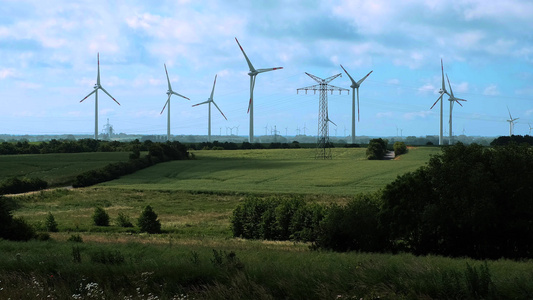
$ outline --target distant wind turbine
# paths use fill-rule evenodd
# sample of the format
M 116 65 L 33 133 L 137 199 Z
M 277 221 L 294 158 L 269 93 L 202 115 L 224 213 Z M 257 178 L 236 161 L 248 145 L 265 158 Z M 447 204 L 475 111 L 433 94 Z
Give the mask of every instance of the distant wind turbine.
M 443 98 L 444 94 L 450 95 L 447 91 L 445 85 L 443 67 L 443 63 L 441 58 L 441 65 L 442 81 L 442 85 L 440 90 L 439 91 L 440 96 L 438 98 L 430 109 L 432 109 L 436 104 L 436 103 L 440 101 L 440 118 L 439 139 L 439 145 L 443 145 Z
M 190 99 L 173 91 L 171 85 L 169 78 L 168 72 L 166 66 L 166 64 L 164 64 L 167 79 L 168 85 L 168 89 L 166 93 L 168 96 L 168 98 L 160 114 L 162 114 L 168 104 L 167 113 L 167 141 L 170 140 L 170 99 L 172 94 L 179 96 L 188 100 L 190 100 Z
M 514 123 L 515 121 L 519 119 L 520 118 L 515 118 L 513 119 L 510 112 L 509 108 L 507 107 L 509 113 L 510 119 L 506 121 L 509 122 L 509 127 L 510 125 L 509 132 L 509 136 L 512 136 L 513 135 Z M 531 132 L 531 128 L 530 126 L 530 130 Z
M 529 129 L 529 135 L 531 135 L 531 131 L 533 128 L 530 123 L 528 123 Z
M 452 121 L 452 114 L 453 106 L 454 102 L 456 102 L 461 106 L 463 105 L 458 101 L 466 101 L 468 100 L 457 98 L 455 97 L 453 93 L 453 89 L 452 89 L 447 73 L 446 76 L 449 86 L 450 90 L 449 99 L 448 99 L 450 102 L 450 110 L 449 129 L 450 137 L 449 141 L 450 145 L 453 144 L 453 140 Z
M 215 87 L 216 83 L 217 75 L 215 77 L 213 86 L 212 91 L 210 97 L 205 101 L 191 106 L 196 106 L 204 104 L 208 104 L 208 142 L 211 142 L 211 103 L 215 105 L 215 106 L 219 111 L 223 117 L 227 120 L 227 119 L 216 103 L 215 103 L 213 99 Z
M 360 120 L 359 105 L 359 88 L 362 83 L 373 71 L 371 71 L 365 76 L 363 78 L 356 82 L 350 75 L 342 65 L 340 65 L 341 67 L 348 76 L 350 79 L 352 83 L 350 87 L 352 88 L 352 135 L 351 140 L 352 138 L 352 144 L 355 144 L 355 95 L 357 89 L 357 107 L 358 121 Z
M 81 100 L 80 103 L 87 99 L 90 96 L 94 93 L 95 95 L 95 130 L 94 139 L 97 140 L 98 138 L 98 90 L 100 89 L 105 93 L 114 101 L 119 105 L 121 104 L 116 100 L 101 86 L 100 82 L 100 78 L 99 57 L 99 52 L 97 55 L 98 68 L 97 66 L 97 81 L 94 87 L 94 90 Z
M 250 77 L 250 97 L 248 111 L 250 115 L 249 138 L 249 142 L 252 143 L 254 135 L 253 126 L 253 92 L 255 84 L 256 76 L 260 73 L 281 69 L 284 67 L 280 67 L 261 69 L 255 69 L 237 39 L 236 37 L 235 39 L 239 46 L 246 60 L 250 70 L 248 74 Z

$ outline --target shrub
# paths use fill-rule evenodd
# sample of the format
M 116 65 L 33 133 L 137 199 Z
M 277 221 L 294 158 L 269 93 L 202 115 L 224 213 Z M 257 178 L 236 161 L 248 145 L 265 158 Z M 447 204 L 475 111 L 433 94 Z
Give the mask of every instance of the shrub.
M 9 202 L 7 198 L 0 196 L 0 238 L 9 240 L 22 241 L 26 241 L 35 237 L 36 236 L 35 229 L 24 221 L 22 218 L 12 218 L 11 211 L 14 204 Z
M 130 220 L 129 216 L 125 215 L 125 214 L 121 212 L 118 214 L 117 221 L 117 225 L 121 227 L 133 227 L 133 225 Z
M 372 160 L 379 160 L 383 159 L 387 151 L 387 147 L 388 141 L 380 138 L 376 139 L 374 139 L 370 140 L 368 147 L 366 151 L 367 159 Z
M 19 178 L 13 177 L 15 178 L 10 178 L 6 180 L 0 184 L 0 194 L 11 194 L 22 193 L 30 191 L 34 191 L 44 189 L 48 186 L 47 182 L 41 179 L 37 178 L 30 178 L 22 177 L 24 178 Z
M 394 151 L 395 155 L 395 156 L 399 156 L 399 155 L 407 153 L 407 147 L 405 143 L 403 142 L 395 142 L 393 146 Z
M 93 221 L 94 225 L 99 226 L 109 226 L 109 216 L 106 211 L 102 208 L 100 207 L 96 207 L 92 216 Z
M 46 218 L 45 223 L 46 228 L 48 232 L 58 232 L 58 225 L 54 217 L 51 212 L 49 212 Z
M 71 242 L 82 243 L 83 241 L 82 237 L 78 234 L 74 235 L 74 234 L 70 236 L 67 240 L 69 242 Z
M 154 233 L 161 233 L 161 224 L 159 220 L 156 218 L 158 217 L 156 213 L 155 213 L 150 205 L 149 205 L 144 208 L 144 209 L 138 219 L 138 225 L 139 227 L 141 232 L 145 232 L 153 234 Z

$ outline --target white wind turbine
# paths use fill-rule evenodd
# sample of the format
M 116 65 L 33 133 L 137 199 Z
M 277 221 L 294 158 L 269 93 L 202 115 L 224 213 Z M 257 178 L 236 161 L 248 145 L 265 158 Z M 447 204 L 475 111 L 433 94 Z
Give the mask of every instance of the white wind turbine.
M 512 136 L 513 135 L 514 123 L 515 121 L 519 119 L 520 118 L 515 118 L 513 119 L 510 112 L 509 108 L 507 107 L 509 113 L 510 119 L 506 121 L 509 122 L 509 127 L 510 125 L 509 132 L 509 136 Z M 531 128 L 530 126 L 530 130 L 531 132 Z
M 205 101 L 191 106 L 196 106 L 204 104 L 208 104 L 208 142 L 211 142 L 211 103 L 215 105 L 215 106 L 226 120 L 228 120 L 227 119 L 216 103 L 215 103 L 213 99 L 215 86 L 216 84 L 217 74 L 215 77 L 213 86 L 212 91 L 210 97 Z
M 166 64 L 164 64 L 167 79 L 168 85 L 168 89 L 166 93 L 168 96 L 168 98 L 160 114 L 162 114 L 168 104 L 167 113 L 167 141 L 171 140 L 170 139 L 170 99 L 172 94 L 179 96 L 188 100 L 190 100 L 190 99 L 173 91 L 170 82 L 168 72 L 166 66 Z
M 250 70 L 248 74 L 250 77 L 250 97 L 248 111 L 250 115 L 249 138 L 249 142 L 252 143 L 254 135 L 253 126 L 253 91 L 254 89 L 256 76 L 260 73 L 281 69 L 284 67 L 280 67 L 261 69 L 255 69 L 237 39 L 236 37 L 235 39 L 239 46 L 246 60 Z
M 450 95 L 447 91 L 445 85 L 443 69 L 443 63 L 441 58 L 441 65 L 442 81 L 442 85 L 440 90 L 439 91 L 440 96 L 438 98 L 430 109 L 431 109 L 435 106 L 437 102 L 441 101 L 440 104 L 440 118 L 439 139 L 439 145 L 443 145 L 443 98 L 444 94 Z
M 453 89 L 452 89 L 447 73 L 446 76 L 450 88 L 450 92 L 449 96 L 450 96 L 448 100 L 450 101 L 450 111 L 449 128 L 449 132 L 450 136 L 449 141 L 450 145 L 453 144 L 453 140 L 452 121 L 452 114 L 453 106 L 454 102 L 456 102 L 461 106 L 463 105 L 458 101 L 466 101 L 468 100 L 457 98 L 455 97 L 453 93 Z
M 99 57 L 99 52 L 97 55 L 98 66 L 97 69 L 98 69 L 97 76 L 97 81 L 95 85 L 94 86 L 94 90 L 81 100 L 80 103 L 82 102 L 94 93 L 95 95 L 95 130 L 94 139 L 97 140 L 98 138 L 98 90 L 100 89 L 104 92 L 113 100 L 119 105 L 121 104 L 116 100 L 101 86 L 100 82 L 100 78 Z
M 355 90 L 357 90 L 357 106 L 358 122 L 359 120 L 359 88 L 361 84 L 373 71 L 371 71 L 365 76 L 363 78 L 356 82 L 345 69 L 342 65 L 340 65 L 341 67 L 348 76 L 350 79 L 352 83 L 350 87 L 352 88 L 352 132 L 352 136 L 351 141 L 352 139 L 352 144 L 355 144 L 355 94 Z
M 530 123 L 528 123 L 529 129 L 529 133 L 527 134 L 531 135 L 531 131 L 533 128 Z

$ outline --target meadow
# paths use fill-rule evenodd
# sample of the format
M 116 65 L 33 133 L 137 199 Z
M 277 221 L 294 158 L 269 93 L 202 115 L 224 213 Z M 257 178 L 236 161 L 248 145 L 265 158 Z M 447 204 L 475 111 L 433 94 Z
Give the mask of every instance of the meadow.
M 268 197 L 276 194 L 282 197 L 297 197 L 322 203 L 345 203 L 356 193 L 377 191 L 402 173 L 416 169 L 427 161 L 431 154 L 440 153 L 439 147 L 419 147 L 392 161 L 367 161 L 364 156 L 365 149 L 349 148 L 334 148 L 333 160 L 323 161 L 314 160 L 314 149 L 268 150 L 193 150 L 194 160 L 162 163 L 116 180 L 82 189 L 46 191 L 8 198 L 17 208 L 12 212 L 42 230 L 48 212 L 54 214 L 60 232 L 53 232 L 49 241 L 12 242 L 0 241 L 0 299 L 296 299 L 529 299 L 533 297 L 533 263 L 529 261 L 480 261 L 464 258 L 455 259 L 432 256 L 419 257 L 409 254 L 340 253 L 310 250 L 311 244 L 238 239 L 232 237 L 229 225 L 233 209 L 246 197 Z M 137 228 L 118 227 L 116 220 L 119 213 L 129 216 L 133 224 L 145 205 L 151 205 L 161 221 L 163 233 L 154 235 L 139 233 Z M 91 216 L 96 206 L 103 207 L 111 217 L 111 225 L 106 227 L 93 226 Z M 79 243 L 68 240 L 77 235 L 84 241 Z
M 0 155 L 0 182 L 10 177 L 35 177 L 40 178 L 48 182 L 49 186 L 53 186 L 70 185 L 78 174 L 88 170 L 104 167 L 107 164 L 120 161 L 127 161 L 129 158 L 129 153 L 125 152 L 88 152 L 84 153 L 66 153 L 11 155 Z

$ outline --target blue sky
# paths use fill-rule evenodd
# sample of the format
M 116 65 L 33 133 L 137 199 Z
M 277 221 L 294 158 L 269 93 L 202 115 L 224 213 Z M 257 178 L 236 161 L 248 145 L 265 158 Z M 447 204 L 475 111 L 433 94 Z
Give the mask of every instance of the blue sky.
M 100 129 L 108 118 L 116 131 L 131 134 L 166 134 L 166 113 L 160 114 L 166 99 L 165 62 L 175 91 L 192 99 L 172 98 L 171 133 L 176 134 L 207 134 L 207 106 L 191 107 L 209 98 L 215 73 L 218 77 L 214 99 L 228 119 L 213 111 L 213 134 L 226 133 L 226 127 L 234 127 L 233 134 L 248 135 L 249 76 L 247 64 L 235 40 L 236 36 L 256 68 L 280 67 L 284 69 L 258 74 L 254 95 L 255 136 L 263 135 L 274 125 L 282 135 L 295 135 L 297 128 L 309 135 L 316 135 L 318 128 L 318 95 L 296 93 L 296 89 L 316 84 L 304 72 L 325 78 L 342 72 L 341 63 L 356 80 L 374 70 L 360 88 L 361 121 L 356 124 L 356 135 L 394 136 L 400 128 L 404 135 L 426 136 L 439 134 L 439 107 L 430 108 L 439 95 L 441 57 L 456 96 L 468 100 L 463 107 L 454 105 L 454 134 L 493 136 L 507 135 L 509 131 L 507 105 L 514 119 L 519 118 L 514 130 L 515 134 L 528 134 L 533 118 L 533 2 L 525 0 L 489 1 L 475 0 L 333 1 L 38 1 L 0 0 L 0 134 L 92 134 L 94 130 L 94 98 L 78 102 L 91 91 L 96 80 L 96 56 L 100 53 L 101 83 L 122 105 L 117 105 L 101 92 L 99 99 Z M 330 135 L 349 135 L 351 120 L 351 93 L 329 95 L 329 116 L 339 127 L 330 126 Z M 349 78 L 344 74 L 330 83 L 336 86 L 349 88 Z M 449 114 L 449 105 L 446 97 L 444 113 L 446 130 Z

